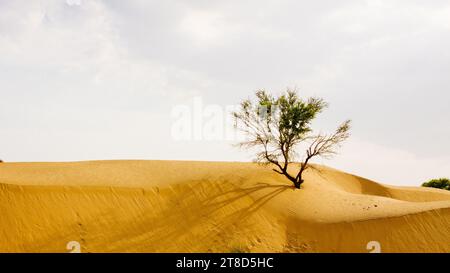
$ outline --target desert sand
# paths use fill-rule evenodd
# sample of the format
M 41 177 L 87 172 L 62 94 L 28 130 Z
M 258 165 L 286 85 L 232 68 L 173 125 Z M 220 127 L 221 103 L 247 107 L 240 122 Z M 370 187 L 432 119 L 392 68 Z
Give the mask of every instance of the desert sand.
M 249 163 L 202 162 L 180 161 L 90 161 L 67 163 L 0 163 L 0 252 L 68 252 L 66 246 L 69 241 L 79 241 L 82 252 L 308 252 L 369 252 L 366 245 L 371 241 L 379 241 L 382 252 L 450 252 L 450 192 L 430 188 L 388 186 L 317 164 L 306 172 L 306 181 L 300 190 L 294 189 L 288 180 L 272 171 L 270 167 Z

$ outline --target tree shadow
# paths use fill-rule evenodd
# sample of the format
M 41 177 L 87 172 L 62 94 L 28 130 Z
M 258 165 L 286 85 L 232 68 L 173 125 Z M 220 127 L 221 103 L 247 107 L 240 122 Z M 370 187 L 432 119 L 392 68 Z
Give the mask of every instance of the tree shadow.
M 212 207 L 216 210 L 247 196 L 250 196 L 250 194 L 259 191 L 272 188 L 276 189 L 263 196 L 257 199 L 251 198 L 254 199 L 254 203 L 249 207 L 257 206 L 259 209 L 261 206 L 261 202 L 264 204 L 271 199 L 282 192 L 288 189 L 294 189 L 294 186 L 280 185 L 271 185 L 267 183 L 258 183 L 257 186 L 254 186 L 246 188 L 239 188 L 220 193 L 208 199 L 204 202 L 204 206 Z M 227 198 L 223 200 L 219 201 L 217 200 L 228 195 L 232 195 L 236 194 L 235 196 Z M 265 198 L 269 198 L 268 200 L 264 201 Z
M 295 190 L 294 186 L 284 185 L 272 185 L 259 183 L 255 186 L 244 188 L 237 188 L 222 192 L 206 198 L 197 203 L 183 202 L 175 202 L 160 212 L 156 218 L 150 219 L 144 216 L 142 221 L 135 222 L 132 224 L 144 225 L 149 226 L 148 240 L 166 250 L 169 246 L 177 251 L 181 251 L 174 245 L 180 242 L 192 240 L 192 236 L 196 236 L 197 240 L 204 240 L 209 241 L 216 237 L 220 233 L 227 233 L 229 227 L 237 224 L 242 223 L 254 214 L 271 200 L 283 192 L 290 189 Z M 263 190 L 269 191 L 257 197 L 251 195 Z M 251 198 L 250 203 L 237 202 L 243 198 Z M 221 209 L 225 209 L 220 217 L 214 217 Z M 194 193 L 192 188 L 191 192 L 185 192 L 181 195 L 188 196 Z M 198 234 L 198 230 L 205 230 L 205 233 Z M 229 212 L 224 208 L 230 205 Z M 128 230 L 128 237 L 131 235 Z M 237 206 L 232 206 L 234 202 Z M 142 236 L 137 234 L 134 236 Z
M 89 252 L 91 246 L 98 250 L 102 245 L 109 251 L 136 251 L 140 250 L 147 251 L 181 251 L 186 248 L 179 245 L 184 243 L 191 248 L 197 248 L 192 242 L 196 240 L 206 240 L 210 246 L 218 238 L 234 236 L 231 226 L 241 227 L 252 222 L 243 223 L 247 220 L 265 205 L 287 189 L 296 190 L 292 185 L 273 185 L 265 183 L 259 183 L 253 186 L 242 188 L 232 183 L 228 183 L 221 188 L 213 188 L 216 193 L 210 192 L 203 197 L 200 191 L 211 189 L 210 185 L 199 182 L 179 190 L 174 188 L 171 195 L 162 197 L 167 200 L 154 213 L 149 211 L 154 206 L 148 203 L 143 211 L 133 216 L 123 218 L 123 224 L 112 227 L 107 226 L 107 223 L 114 222 L 114 218 L 121 214 L 119 207 L 120 203 L 105 205 L 100 212 L 93 215 L 88 215 L 84 212 L 82 217 L 77 217 L 72 223 L 68 223 L 67 229 L 58 234 L 53 234 L 52 238 L 46 238 L 35 243 L 33 250 L 48 249 L 45 245 L 48 240 L 61 242 L 61 250 L 65 251 L 66 238 L 72 238 L 81 242 L 83 252 Z M 129 196 L 143 205 L 147 198 L 157 198 L 158 195 L 148 195 L 150 190 L 139 196 Z M 95 225 L 90 224 L 95 222 L 105 224 Z M 92 241 L 101 237 L 103 241 Z M 244 202 L 239 201 L 244 198 L 248 199 Z

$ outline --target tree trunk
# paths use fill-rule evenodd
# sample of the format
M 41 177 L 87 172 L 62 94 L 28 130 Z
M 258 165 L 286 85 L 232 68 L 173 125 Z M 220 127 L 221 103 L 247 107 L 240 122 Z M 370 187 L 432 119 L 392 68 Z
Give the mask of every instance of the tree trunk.
M 294 181 L 293 181 L 295 188 L 300 189 L 301 187 L 301 183 L 302 185 L 304 181 L 301 177 L 301 175 L 299 178 Z
M 289 180 L 293 183 L 295 188 L 300 189 L 302 183 L 304 182 L 302 178 L 301 174 L 297 177 L 293 177 L 291 176 L 286 172 L 284 173 L 286 177 L 288 177 Z
M 295 179 L 294 184 L 295 187 L 299 189 L 300 189 L 302 183 L 304 182 L 303 177 L 303 173 L 308 167 L 308 165 L 307 165 L 310 158 L 307 158 L 305 162 L 303 163 L 302 164 L 298 174 Z
M 282 174 L 288 178 L 294 185 L 295 188 L 300 189 L 301 185 L 304 181 L 303 181 L 301 173 L 296 177 L 291 176 L 285 169 L 282 169 L 282 171 L 279 171 L 274 169 L 277 173 Z

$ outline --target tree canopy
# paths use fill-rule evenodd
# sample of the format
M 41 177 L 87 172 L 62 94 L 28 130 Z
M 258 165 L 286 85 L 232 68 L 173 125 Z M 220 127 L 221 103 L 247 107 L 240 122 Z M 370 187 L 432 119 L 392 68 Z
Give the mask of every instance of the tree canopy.
M 309 166 L 309 161 L 315 156 L 328 157 L 336 154 L 337 149 L 349 136 L 350 120 L 343 122 L 333 134 L 314 134 L 310 124 L 328 105 L 323 99 L 313 97 L 305 99 L 300 98 L 295 90 L 289 90 L 277 97 L 276 97 L 263 90 L 255 92 L 256 100 L 247 99 L 241 102 L 239 110 L 233 113 L 236 127 L 246 134 L 248 139 L 239 144 L 244 148 L 258 148 L 255 161 L 263 163 L 273 164 L 275 172 L 285 175 L 298 189 L 304 181 L 302 174 Z M 295 175 L 288 172 L 288 166 L 298 158 L 298 146 L 302 143 L 309 143 L 298 171 Z

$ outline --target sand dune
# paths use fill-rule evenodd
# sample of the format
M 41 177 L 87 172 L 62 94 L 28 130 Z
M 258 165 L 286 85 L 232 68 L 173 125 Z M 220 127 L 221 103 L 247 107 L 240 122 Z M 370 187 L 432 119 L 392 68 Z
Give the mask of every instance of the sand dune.
M 305 183 L 302 190 L 294 190 L 286 179 L 266 167 L 250 163 L 188 162 L 177 161 L 94 161 L 69 163 L 0 163 L 0 252 L 67 252 L 66 245 L 69 241 L 79 241 L 83 252 L 229 252 L 238 251 L 261 252 L 368 252 L 366 246 L 369 241 L 379 241 L 382 252 L 450 252 L 450 192 L 436 189 L 388 186 L 323 166 L 317 166 L 307 171 Z

